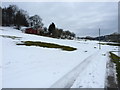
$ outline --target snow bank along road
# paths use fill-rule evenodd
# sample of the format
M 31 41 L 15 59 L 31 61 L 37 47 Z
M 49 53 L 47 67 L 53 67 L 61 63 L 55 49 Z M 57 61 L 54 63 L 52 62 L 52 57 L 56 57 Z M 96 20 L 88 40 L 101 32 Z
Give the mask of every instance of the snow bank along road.
M 117 48 L 117 47 L 105 45 L 101 47 L 103 48 L 98 52 L 98 42 L 96 41 L 86 41 L 82 40 L 78 41 L 79 40 L 68 40 L 56 39 L 45 37 L 35 35 L 25 34 L 18 30 L 14 29 L 10 27 L 0 27 L 0 40 L 2 40 L 1 44 L 0 45 L 2 45 L 2 53 L 1 51 L 2 59 L 2 68 L 3 72 L 2 87 L 5 88 L 40 88 L 59 87 L 57 88 L 63 87 L 82 88 L 80 87 L 87 88 L 103 88 L 105 82 L 104 82 L 106 66 L 107 58 L 106 52 L 111 51 Z M 77 50 L 69 52 L 70 51 L 63 51 L 59 49 L 37 47 L 35 46 L 18 46 L 15 44 L 20 42 L 22 41 L 38 41 L 51 43 L 55 43 L 57 44 L 71 46 L 77 48 Z M 14 39 L 8 36 L 13 36 L 20 37 L 22 38 L 16 38 Z M 64 80 L 64 85 L 60 84 L 58 84 L 58 82 L 62 83 Z

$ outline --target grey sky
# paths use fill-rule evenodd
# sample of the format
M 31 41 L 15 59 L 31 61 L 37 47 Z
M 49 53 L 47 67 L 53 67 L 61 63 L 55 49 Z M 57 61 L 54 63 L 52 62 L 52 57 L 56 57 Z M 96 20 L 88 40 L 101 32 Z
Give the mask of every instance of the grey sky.
M 18 7 L 23 9 L 27 11 L 29 14 L 31 16 L 36 14 L 40 16 L 43 20 L 44 26 L 48 27 L 51 22 L 54 22 L 58 28 L 61 28 L 65 30 L 69 30 L 74 32 L 78 35 L 76 36 L 97 36 L 98 34 L 98 29 L 100 26 L 102 35 L 113 33 L 118 31 L 118 3 L 116 2 L 33 2 L 35 3 L 31 2 L 6 2 L 2 3 L 2 5 L 3 7 L 8 5 L 13 4 L 17 5 Z

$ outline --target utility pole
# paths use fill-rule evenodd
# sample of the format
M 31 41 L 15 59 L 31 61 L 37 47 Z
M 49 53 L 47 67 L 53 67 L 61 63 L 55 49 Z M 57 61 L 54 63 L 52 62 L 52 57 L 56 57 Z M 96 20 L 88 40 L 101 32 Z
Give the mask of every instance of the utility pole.
M 99 30 L 99 51 L 101 49 L 100 40 L 100 27 Z

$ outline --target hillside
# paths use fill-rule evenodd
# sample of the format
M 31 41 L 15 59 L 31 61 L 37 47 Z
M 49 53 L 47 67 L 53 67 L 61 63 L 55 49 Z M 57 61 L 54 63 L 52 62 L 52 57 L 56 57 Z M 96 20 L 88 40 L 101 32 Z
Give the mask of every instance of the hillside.
M 108 56 L 108 52 L 110 51 L 117 50 L 118 47 L 116 46 L 102 45 L 102 49 L 100 51 L 98 48 L 98 41 L 71 40 L 56 39 L 52 38 L 34 35 L 26 34 L 21 31 L 14 29 L 11 27 L 0 27 L 0 40 L 2 40 L 1 44 L 2 46 L 2 53 L 1 51 L 2 57 L 3 62 L 2 60 L 3 66 L 2 64 L 3 76 L 3 88 L 43 88 L 56 87 L 61 88 L 68 87 L 81 88 L 79 87 L 90 88 L 103 88 L 105 87 L 106 67 L 107 61 L 109 60 Z M 52 48 L 45 48 L 37 46 L 33 46 L 17 45 L 15 44 L 22 43 L 21 41 L 35 41 L 39 42 L 52 43 L 60 45 L 68 46 L 72 47 L 77 48 L 77 50 L 71 51 L 65 51 L 60 49 Z M 63 83 L 56 84 L 59 82 L 65 82 Z M 64 78 L 67 77 L 66 79 Z

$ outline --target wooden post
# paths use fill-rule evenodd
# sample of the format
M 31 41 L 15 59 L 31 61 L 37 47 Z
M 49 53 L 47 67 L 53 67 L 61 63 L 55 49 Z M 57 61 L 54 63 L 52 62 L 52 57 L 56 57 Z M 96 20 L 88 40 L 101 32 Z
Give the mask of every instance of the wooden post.
M 101 49 L 100 40 L 100 27 L 99 30 L 99 51 Z

